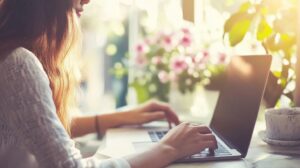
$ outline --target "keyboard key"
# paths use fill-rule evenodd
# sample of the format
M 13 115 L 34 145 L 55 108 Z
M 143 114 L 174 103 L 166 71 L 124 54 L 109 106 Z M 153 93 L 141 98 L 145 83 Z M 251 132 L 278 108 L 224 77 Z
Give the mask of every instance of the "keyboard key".
M 149 131 L 148 133 L 150 137 L 150 138 L 152 141 L 153 142 L 157 142 L 161 139 L 162 139 L 165 134 L 168 132 L 166 131 Z

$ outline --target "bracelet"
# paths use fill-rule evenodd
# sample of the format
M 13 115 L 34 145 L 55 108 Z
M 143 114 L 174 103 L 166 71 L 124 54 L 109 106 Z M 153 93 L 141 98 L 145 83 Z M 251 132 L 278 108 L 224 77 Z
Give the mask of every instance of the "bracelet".
M 97 135 L 97 139 L 101 139 L 102 137 L 102 135 L 100 133 L 99 123 L 98 119 L 98 115 L 96 115 L 95 118 L 95 128 Z

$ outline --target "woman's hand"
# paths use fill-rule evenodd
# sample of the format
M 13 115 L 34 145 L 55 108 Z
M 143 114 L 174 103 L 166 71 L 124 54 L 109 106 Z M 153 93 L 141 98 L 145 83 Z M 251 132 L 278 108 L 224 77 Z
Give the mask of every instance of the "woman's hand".
M 142 153 L 129 156 L 126 158 L 130 164 L 132 168 L 137 168 L 141 167 L 146 168 L 158 168 L 165 167 L 169 164 L 174 161 L 199 152 L 207 148 L 213 149 L 217 148 L 216 138 L 211 132 L 208 127 L 204 126 L 199 126 L 193 125 L 186 123 L 182 123 L 168 132 L 168 134 L 156 145 L 152 148 Z
M 152 121 L 165 119 L 168 121 L 170 128 L 172 124 L 178 125 L 179 121 L 178 117 L 174 111 L 170 108 L 170 106 L 164 103 L 159 102 L 155 101 L 151 101 L 141 105 L 133 110 L 126 112 L 123 113 L 125 124 L 130 125 L 147 123 Z
M 212 133 L 208 127 L 204 126 L 197 125 L 193 125 L 188 123 L 182 123 L 168 132 L 160 142 L 160 145 L 168 147 L 171 149 L 173 157 L 174 157 L 172 161 L 175 160 L 180 159 L 185 157 L 199 152 L 207 148 L 213 149 L 217 148 L 216 138 L 215 137 Z

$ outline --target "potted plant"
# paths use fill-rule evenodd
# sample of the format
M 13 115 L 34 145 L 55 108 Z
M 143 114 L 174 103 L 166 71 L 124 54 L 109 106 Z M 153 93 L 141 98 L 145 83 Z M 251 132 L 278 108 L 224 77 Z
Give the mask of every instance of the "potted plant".
M 278 104 L 281 96 L 287 96 L 291 101 L 291 106 L 293 106 L 293 87 L 292 90 L 288 87 L 290 84 L 295 82 L 295 73 L 294 69 L 296 53 L 296 23 L 297 19 L 296 0 L 280 0 L 275 3 L 271 0 L 261 0 L 263 1 L 247 2 L 243 3 L 238 10 L 238 11 L 231 15 L 229 19 L 226 22 L 224 28 L 224 38 L 228 39 L 231 46 L 235 46 L 243 40 L 247 33 L 254 35 L 264 48 L 266 53 L 267 53 L 280 58 L 282 63 L 280 71 L 273 71 L 270 75 L 266 92 L 264 97 L 267 107 L 273 107 L 281 104 Z
M 267 136 L 272 139 L 286 141 L 291 140 L 296 141 L 298 137 L 293 136 L 296 132 L 300 132 L 300 125 L 298 121 L 300 114 L 299 108 L 290 108 L 295 106 L 295 98 L 293 93 L 295 88 L 295 81 L 296 77 L 295 73 L 296 55 L 296 43 L 297 35 L 296 31 L 297 19 L 297 0 L 279 0 L 275 3 L 271 0 L 263 0 L 261 1 L 251 1 L 243 3 L 237 11 L 229 17 L 224 26 L 224 38 L 228 39 L 231 46 L 235 46 L 241 42 L 248 33 L 252 34 L 261 44 L 265 50 L 265 52 L 281 59 L 281 66 L 280 70 L 271 72 L 268 81 L 264 97 L 268 109 L 265 114 L 267 126 Z M 289 108 L 283 108 L 279 99 L 283 97 L 291 99 L 290 100 Z
M 198 89 L 204 86 L 208 89 L 217 89 L 226 64 L 228 60 L 227 54 L 223 52 L 212 52 L 197 45 L 194 39 L 195 35 L 188 27 L 173 31 L 163 31 L 153 34 L 148 35 L 144 38 L 136 45 L 134 55 L 131 55 L 131 64 L 128 64 L 128 60 L 122 62 L 122 64 L 118 63 L 114 71 L 117 74 L 123 74 L 128 71 L 123 69 L 127 67 L 133 69 L 133 73 L 131 74 L 133 78 L 129 85 L 135 90 L 138 104 L 144 102 L 150 99 L 159 99 L 157 100 L 168 102 L 175 106 L 183 105 L 186 107 L 174 107 L 179 111 L 185 111 L 184 109 L 192 106 L 194 95 Z

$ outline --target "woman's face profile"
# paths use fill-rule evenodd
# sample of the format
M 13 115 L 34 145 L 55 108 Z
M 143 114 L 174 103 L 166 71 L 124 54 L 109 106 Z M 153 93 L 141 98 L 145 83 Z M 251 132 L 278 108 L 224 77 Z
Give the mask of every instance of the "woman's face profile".
M 83 12 L 84 8 L 83 10 L 83 6 L 89 3 L 91 1 L 89 0 L 73 0 L 73 6 L 75 10 L 78 17 L 80 17 L 82 12 Z

